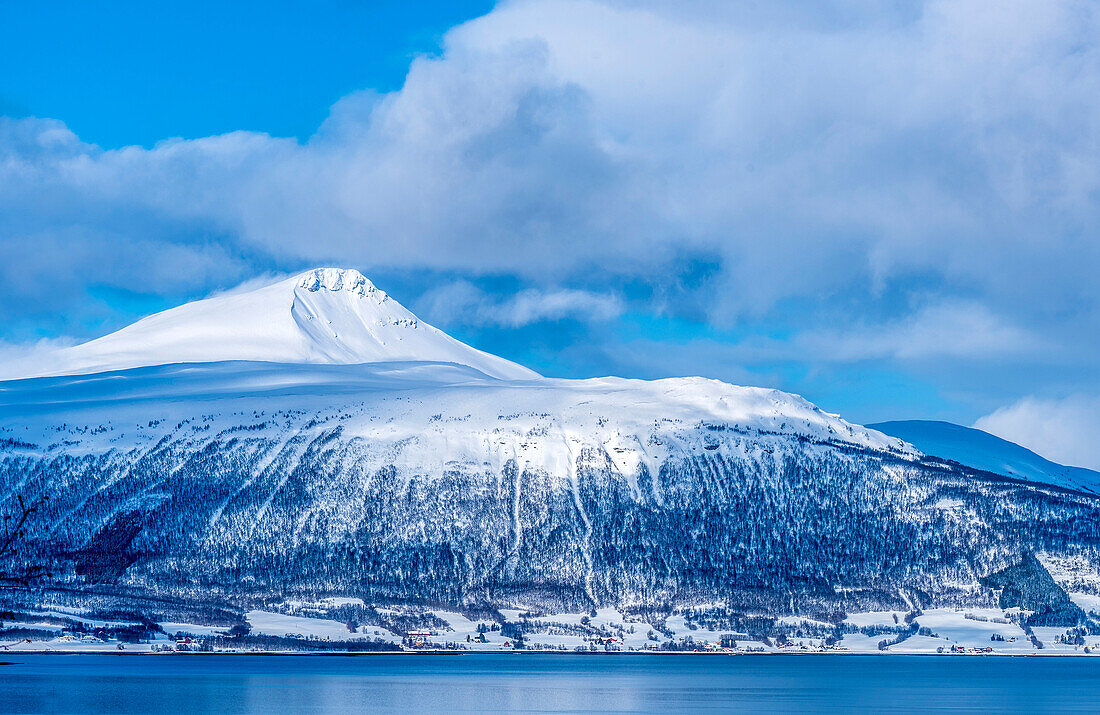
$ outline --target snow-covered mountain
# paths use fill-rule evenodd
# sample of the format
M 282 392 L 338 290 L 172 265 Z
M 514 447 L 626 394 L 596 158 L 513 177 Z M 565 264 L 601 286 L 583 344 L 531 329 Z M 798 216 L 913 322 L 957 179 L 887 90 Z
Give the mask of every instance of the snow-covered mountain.
M 13 380 L 0 384 L 0 415 L 26 416 L 91 407 L 100 420 L 153 403 L 157 412 L 172 404 L 188 404 L 201 397 L 264 407 L 277 395 L 282 404 L 299 404 L 315 417 L 334 405 L 353 412 L 368 406 L 369 424 L 343 421 L 343 428 L 378 443 L 392 439 L 410 456 L 454 460 L 460 442 L 474 440 L 462 453 L 471 459 L 519 414 L 539 416 L 523 423 L 515 431 L 553 428 L 558 433 L 537 451 L 549 463 L 568 463 L 572 440 L 581 446 L 598 434 L 601 445 L 619 435 L 629 443 L 615 454 L 631 452 L 637 464 L 648 451 L 631 442 L 655 425 L 729 424 L 738 428 L 900 453 L 913 452 L 901 441 L 848 423 L 791 394 L 694 378 L 647 381 L 610 378 L 583 380 L 548 380 L 521 366 L 470 347 L 423 322 L 353 269 L 319 268 L 258 289 L 200 300 L 150 316 L 107 336 L 36 359 L 19 377 L 55 377 L 51 380 Z M 464 412 L 463 426 L 443 429 L 428 419 L 441 409 Z M 67 451 L 103 442 L 90 436 L 69 440 Z M 43 439 L 33 432 L 35 421 L 23 419 L 21 438 Z M 433 433 L 443 433 L 441 446 L 425 444 Z M 110 445 L 127 444 L 117 429 Z M 664 455 L 669 451 L 651 444 L 648 452 Z M 387 428 L 374 430 L 383 415 Z
M 915 453 L 904 443 L 829 415 L 800 397 L 775 390 L 734 386 L 701 377 L 647 381 L 612 378 L 581 380 L 548 380 L 521 366 L 467 346 L 422 321 L 354 270 L 322 268 L 252 291 L 209 298 L 164 311 L 97 340 L 59 351 L 29 367 L 39 379 L 0 382 L 0 414 L 16 418 L 20 426 L 0 428 L 24 441 L 47 442 L 57 415 L 76 411 L 115 426 L 111 431 L 73 435 L 65 443 L 65 453 L 137 447 L 163 431 L 129 429 L 127 421 L 145 422 L 167 413 L 185 419 L 197 399 L 267 412 L 274 408 L 300 408 L 315 422 L 338 414 L 342 432 L 388 448 L 378 453 L 419 474 L 443 463 L 500 464 L 513 457 L 524 465 L 567 474 L 581 449 L 599 446 L 630 480 L 643 462 L 653 471 L 676 450 L 680 432 L 697 432 L 704 424 L 905 454 Z
M 358 597 L 373 603 L 406 601 L 501 606 L 679 605 L 718 602 L 753 612 L 838 612 L 853 603 L 876 608 L 911 608 L 915 601 L 986 603 L 991 597 L 981 578 L 1015 563 L 1021 550 L 1054 550 L 1098 564 L 1100 529 L 1093 498 L 1048 484 L 1019 484 L 930 459 L 902 440 L 845 421 L 794 395 L 698 378 L 561 380 L 546 378 L 460 343 L 422 322 L 355 272 L 321 269 L 255 291 L 216 297 L 163 312 L 99 340 L 58 353 L 21 378 L 0 382 L 0 505 L 10 513 L 16 498 L 51 497 L 30 521 L 25 559 L 45 559 L 65 590 L 245 604 L 297 594 Z
M 471 366 L 487 375 L 504 379 L 537 378 L 534 372 L 516 364 L 465 345 L 418 318 L 355 270 L 321 267 L 255 290 L 212 297 L 158 313 L 102 338 L 0 369 L 0 377 L 10 378 L 91 373 L 173 363 L 200 363 L 233 360 L 299 364 L 352 364 L 417 360 L 456 363 Z
M 869 425 L 870 428 L 906 441 L 927 454 L 954 461 L 969 467 L 1022 480 L 1055 485 L 1100 494 L 1100 473 L 1088 469 L 1057 464 L 1019 445 L 979 430 L 941 421 L 910 420 L 887 422 Z

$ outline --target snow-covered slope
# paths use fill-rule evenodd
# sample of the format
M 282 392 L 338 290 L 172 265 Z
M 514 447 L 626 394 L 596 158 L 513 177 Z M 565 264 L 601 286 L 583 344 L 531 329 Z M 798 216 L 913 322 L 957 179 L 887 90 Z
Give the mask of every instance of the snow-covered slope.
M 781 575 L 767 586 L 787 588 L 784 562 L 798 579 L 842 572 L 841 554 L 879 544 L 895 508 L 913 509 L 923 494 L 907 486 L 920 463 L 905 443 L 848 423 L 791 394 L 700 379 L 499 380 L 455 363 L 396 362 L 344 365 L 229 362 L 153 366 L 75 376 L 58 376 L 0 382 L 0 488 L 30 498 L 46 492 L 51 499 L 29 528 L 61 562 L 54 572 L 111 583 L 122 579 L 139 591 L 254 594 L 303 588 L 455 602 L 513 603 L 508 593 L 577 604 L 711 594 Z M 825 567 L 809 551 L 824 542 Z M 871 541 L 852 533 L 858 527 L 876 535 Z M 787 541 L 796 528 L 814 533 Z M 859 568 L 878 561 L 867 554 Z
M 28 559 L 47 558 L 66 588 L 113 583 L 141 596 L 243 600 L 298 593 L 362 597 L 379 603 L 417 601 L 516 607 L 710 603 L 721 598 L 753 613 L 794 609 L 796 600 L 825 610 L 901 608 L 908 592 L 936 593 L 946 600 L 983 597 L 976 579 L 1011 564 L 1021 548 L 1051 548 L 1050 536 L 1092 519 L 1093 501 L 931 467 L 902 441 L 848 423 L 793 395 L 697 378 L 657 380 L 500 380 L 455 363 L 397 362 L 344 365 L 229 362 L 149 366 L 94 374 L 0 381 L 0 492 L 0 511 L 47 493 L 50 501 L 28 523 Z M 1092 532 L 1068 534 L 1075 548 L 1094 548 Z
M 201 417 L 211 434 L 244 426 L 251 434 L 278 437 L 290 430 L 308 429 L 312 434 L 339 427 L 345 437 L 358 439 L 372 446 L 373 469 L 393 464 L 402 476 L 428 476 L 442 472 L 444 464 L 464 464 L 479 472 L 488 465 L 497 473 L 510 458 L 522 466 L 568 476 L 582 449 L 606 453 L 617 473 L 631 481 L 644 465 L 654 474 L 665 461 L 710 451 L 721 453 L 732 446 L 731 435 L 747 443 L 768 443 L 770 451 L 799 451 L 799 440 L 837 444 L 913 458 L 916 453 L 902 441 L 846 422 L 795 395 L 769 389 L 737 386 L 702 378 L 674 378 L 652 381 L 615 378 L 502 381 L 451 363 L 397 362 L 356 365 L 276 365 L 268 363 L 225 362 L 206 364 L 156 366 L 95 374 L 0 382 L 0 437 L 41 445 L 56 444 L 46 453 L 89 454 L 150 446 L 174 434 L 173 424 Z M 296 415 L 275 422 L 263 416 L 278 412 Z
M 1019 445 L 979 430 L 941 421 L 912 420 L 885 422 L 868 426 L 885 434 L 899 438 L 913 445 L 926 454 L 957 462 L 966 466 L 1027 481 L 1038 482 L 1100 494 L 1100 473 L 1087 469 L 1061 465 L 1050 461 Z
M 319 268 L 250 292 L 222 295 L 189 303 L 154 315 L 102 338 L 0 369 L 0 377 L 9 378 L 90 373 L 172 363 L 194 363 L 239 360 L 302 364 L 350 364 L 402 361 L 452 362 L 472 367 L 490 376 L 505 379 L 529 379 L 538 375 L 524 367 L 465 345 L 422 321 L 353 269 Z

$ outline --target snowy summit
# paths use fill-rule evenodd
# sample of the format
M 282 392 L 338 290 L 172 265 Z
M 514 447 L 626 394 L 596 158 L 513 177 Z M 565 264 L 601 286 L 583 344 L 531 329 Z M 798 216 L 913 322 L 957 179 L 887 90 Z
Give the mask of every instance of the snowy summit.
M 489 376 L 502 379 L 531 379 L 538 375 L 527 368 L 470 347 L 421 320 L 354 269 L 318 268 L 255 290 L 221 294 L 158 313 L 101 338 L 7 368 L 4 377 L 27 377 L 89 373 L 177 363 L 203 363 L 235 360 L 298 364 L 351 364 L 418 361 L 450 362 L 473 367 Z

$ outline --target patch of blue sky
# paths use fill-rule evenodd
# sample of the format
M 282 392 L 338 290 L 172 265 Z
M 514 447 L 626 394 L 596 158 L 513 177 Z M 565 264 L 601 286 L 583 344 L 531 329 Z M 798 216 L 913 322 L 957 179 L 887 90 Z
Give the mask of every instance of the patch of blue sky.
M 244 129 L 306 140 L 326 118 L 331 105 L 350 93 L 367 88 L 385 92 L 401 87 L 413 56 L 438 54 L 442 36 L 449 27 L 492 10 L 492 0 L 396 0 L 295 2 L 286 0 L 226 2 L 203 0 L 152 2 L 125 0 L 103 3 L 58 0 L 4 3 L 0 15 L 0 115 L 60 118 L 85 141 L 110 149 L 133 144 L 149 147 L 169 137 L 195 138 Z

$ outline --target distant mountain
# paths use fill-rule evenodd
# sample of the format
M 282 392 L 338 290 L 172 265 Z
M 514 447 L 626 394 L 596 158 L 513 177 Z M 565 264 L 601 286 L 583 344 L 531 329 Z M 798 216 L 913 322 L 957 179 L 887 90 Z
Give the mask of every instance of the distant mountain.
M 27 361 L 0 367 L 0 378 L 89 373 L 175 363 L 199 363 L 234 360 L 297 364 L 354 364 L 416 360 L 465 364 L 495 378 L 522 379 L 538 377 L 534 371 L 466 345 L 419 319 L 357 271 L 352 269 L 318 268 L 252 291 L 210 297 L 161 312 L 99 339 Z
M 910 420 L 886 422 L 868 425 L 872 429 L 908 442 L 924 453 L 953 461 L 972 468 L 1027 481 L 1045 483 L 1100 494 L 1100 472 L 1054 463 L 1019 445 L 979 430 L 941 421 Z
M 1022 484 L 926 457 L 905 441 L 831 416 L 797 395 L 698 378 L 553 380 L 465 345 L 422 322 L 354 271 L 319 269 L 255 291 L 212 298 L 160 313 L 97 341 L 61 352 L 18 379 L 0 383 L 0 513 L 44 495 L 50 500 L 30 516 L 22 559 L 47 565 L 55 581 L 42 598 L 98 599 L 97 604 L 199 602 L 235 609 L 297 597 L 358 597 L 369 603 L 440 603 L 482 608 L 672 608 L 719 603 L 742 614 L 810 613 L 839 625 L 848 609 L 912 611 L 923 604 L 996 604 L 981 578 L 1005 571 L 1011 579 L 1023 552 L 1045 552 L 1100 564 L 1100 524 L 1097 498 L 1039 483 Z M 727 620 L 721 627 L 739 630 L 744 622 Z

